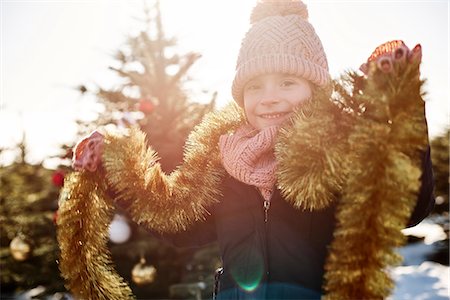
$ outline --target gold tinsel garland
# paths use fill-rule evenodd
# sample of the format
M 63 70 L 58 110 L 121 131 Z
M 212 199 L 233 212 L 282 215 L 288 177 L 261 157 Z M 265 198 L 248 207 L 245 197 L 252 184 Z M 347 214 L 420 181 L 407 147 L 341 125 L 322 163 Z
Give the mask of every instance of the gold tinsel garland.
M 286 199 L 298 208 L 311 210 L 323 208 L 339 195 L 341 199 L 337 214 L 337 227 L 326 266 L 325 284 L 328 299 L 365 299 L 382 298 L 388 295 L 392 286 L 392 281 L 387 274 L 385 268 L 399 261 L 393 250 L 404 242 L 404 238 L 400 231 L 405 226 L 414 206 L 419 186 L 420 168 L 419 152 L 426 146 L 426 132 L 420 91 L 421 83 L 417 77 L 417 66 L 409 66 L 403 76 L 379 74 L 374 68 L 370 77 L 363 80 L 364 87 L 346 95 L 341 85 L 336 86 L 341 92 L 340 98 L 329 101 L 329 94 L 319 93 L 314 102 L 297 113 L 292 126 L 282 129 L 276 149 L 278 163 L 278 185 Z M 243 111 L 233 104 L 221 111 L 209 114 L 188 138 L 183 165 L 169 175 L 163 173 L 157 160 L 157 154 L 146 146 L 144 134 L 136 129 L 131 130 L 128 136 L 106 135 L 103 161 L 105 167 L 92 174 L 86 172 L 74 173 L 67 179 L 62 193 L 58 222 L 58 239 L 61 249 L 60 269 L 75 297 L 94 299 L 123 299 L 133 297 L 130 289 L 113 268 L 107 244 L 108 228 L 116 202 L 126 208 L 131 218 L 139 224 L 160 232 L 175 232 L 188 229 L 190 224 L 205 217 L 208 207 L 219 199 L 222 175 L 226 174 L 221 165 L 217 146 L 220 135 L 231 132 L 244 123 Z M 359 111 L 334 103 L 349 97 L 365 110 Z M 109 199 L 107 191 L 108 187 L 115 191 L 115 199 Z M 362 79 L 354 74 L 347 82 Z
M 330 94 L 325 90 L 319 90 L 312 102 L 306 104 L 296 113 L 292 125 L 286 128 L 282 128 L 275 148 L 276 158 L 278 162 L 277 169 L 277 182 L 280 190 L 285 199 L 298 209 L 307 210 L 315 210 L 327 207 L 342 190 L 351 160 L 353 156 L 347 150 L 346 140 L 353 123 L 353 118 L 349 113 L 344 111 L 330 100 Z
M 146 148 L 145 135 L 136 129 L 131 130 L 129 137 L 125 138 L 121 136 L 107 136 L 106 141 L 103 162 L 107 174 L 106 178 L 108 183 L 117 194 L 116 200 L 127 203 L 127 209 L 131 217 L 135 222 L 148 228 L 162 233 L 167 232 L 177 232 L 185 229 L 195 221 L 203 219 L 208 212 L 207 208 L 218 200 L 221 192 L 220 183 L 224 173 L 218 152 L 218 143 L 220 135 L 234 130 L 242 124 L 244 118 L 240 109 L 234 103 L 219 113 L 212 113 L 189 135 L 185 148 L 183 164 L 169 175 L 164 174 L 157 160 L 157 154 L 150 148 Z
M 108 227 L 111 220 L 114 207 L 105 193 L 107 187 L 100 176 L 101 170 L 95 173 L 85 172 L 75 172 L 69 175 L 61 192 L 58 214 L 58 223 L 57 237 L 60 248 L 60 255 L 59 266 L 62 274 L 67 280 L 67 287 L 78 299 L 128 299 L 133 297 L 132 291 L 115 270 L 112 264 L 110 251 L 107 247 L 108 237 Z
M 328 293 L 325 299 L 383 299 L 389 295 L 394 285 L 387 268 L 400 262 L 401 258 L 394 249 L 404 244 L 405 238 L 401 231 L 407 224 L 415 205 L 420 185 L 421 167 L 421 155 L 425 150 L 427 143 L 427 131 L 424 112 L 424 103 L 421 93 L 422 83 L 419 79 L 418 62 L 405 66 L 399 66 L 392 73 L 384 74 L 372 64 L 368 77 L 362 78 L 352 74 L 354 81 L 358 81 L 363 89 L 355 88 L 352 97 L 355 102 L 364 106 L 364 113 L 355 117 L 354 126 L 348 138 L 348 151 L 355 154 L 356 158 L 352 163 L 337 211 L 337 225 L 326 265 L 325 289 Z

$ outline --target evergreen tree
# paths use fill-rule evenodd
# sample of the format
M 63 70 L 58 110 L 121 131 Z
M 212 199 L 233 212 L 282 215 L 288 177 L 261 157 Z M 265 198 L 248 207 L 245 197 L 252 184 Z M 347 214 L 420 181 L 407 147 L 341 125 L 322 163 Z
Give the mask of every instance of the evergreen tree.
M 433 168 L 433 173 L 435 181 L 435 188 L 434 192 L 436 197 L 436 203 L 433 212 L 435 216 L 434 221 L 442 227 L 447 236 L 447 238 L 441 241 L 437 241 L 435 247 L 434 246 L 435 251 L 426 257 L 429 260 L 434 261 L 445 265 L 449 265 L 449 185 L 450 181 L 449 170 L 450 166 L 449 155 L 449 141 L 450 129 L 445 134 L 435 138 L 430 142 Z
M 158 0 L 153 6 L 144 8 L 145 16 L 143 23 L 145 27 L 139 34 L 129 37 L 125 45 L 114 54 L 116 65 L 108 67 L 121 78 L 122 82 L 111 89 L 98 88 L 94 93 L 101 104 L 105 106 L 105 110 L 94 124 L 90 123 L 90 129 L 94 126 L 113 124 L 127 126 L 129 122 L 137 121 L 141 129 L 147 134 L 149 143 L 160 155 L 163 169 L 170 171 L 181 163 L 183 147 L 186 137 L 203 116 L 214 108 L 216 94 L 212 94 L 210 103 L 202 104 L 191 101 L 183 86 L 187 79 L 187 73 L 191 67 L 201 56 L 196 53 L 189 53 L 182 55 L 176 53 L 176 39 L 166 37 L 163 28 L 162 19 Z M 84 85 L 79 87 L 81 92 L 91 92 Z
M 183 146 L 189 133 L 205 114 L 213 109 L 216 93 L 212 94 L 210 104 L 201 104 L 190 101 L 188 93 L 183 89 L 189 69 L 201 56 L 195 52 L 182 55 L 176 53 L 176 39 L 165 36 L 158 0 L 152 6 L 145 9 L 144 28 L 139 34 L 129 37 L 124 45 L 114 54 L 115 62 L 109 69 L 121 78 L 121 83 L 110 89 L 102 88 L 90 89 L 83 85 L 79 87 L 81 93 L 94 94 L 97 102 L 103 105 L 105 109 L 95 122 L 88 123 L 80 122 L 80 131 L 85 133 L 101 126 L 127 127 L 137 124 L 147 135 L 147 144 L 158 152 L 163 170 L 169 172 L 175 169 L 182 161 Z M 130 284 L 134 294 L 139 298 L 169 298 L 169 286 L 183 282 L 189 283 L 206 280 L 205 293 L 211 296 L 214 272 L 218 255 L 216 245 L 211 246 L 202 260 L 210 261 L 210 266 L 203 262 L 199 271 L 196 265 L 198 256 L 194 250 L 175 248 L 154 237 L 143 229 L 128 221 L 132 233 L 131 238 L 122 244 L 111 243 L 110 247 L 117 270 Z M 147 269 L 151 265 L 156 268 L 156 275 L 153 282 L 146 284 L 137 284 L 132 275 L 132 269 L 137 266 L 142 258 L 145 258 Z M 189 275 L 195 268 L 195 276 Z M 180 297 L 175 292 L 171 297 Z M 118 214 L 122 213 L 119 209 Z
M 0 166 L 0 266 L 2 298 L 9 294 L 16 294 L 36 287 L 40 285 L 44 287 L 42 294 L 49 294 L 64 291 L 63 281 L 59 274 L 57 263 L 57 246 L 54 220 L 56 213 L 59 188 L 63 184 L 64 174 L 63 170 L 56 171 L 47 169 L 41 164 L 28 164 L 25 159 L 27 150 L 24 140 L 17 147 L 20 152 L 18 160 L 7 166 Z
M 109 69 L 122 79 L 114 88 L 106 89 L 101 87 L 89 88 L 85 85 L 79 86 L 81 94 L 92 94 L 105 109 L 94 122 L 77 121 L 79 130 L 77 140 L 91 131 L 102 126 L 128 127 L 135 124 L 147 133 L 148 144 L 158 152 L 164 170 L 170 172 L 181 163 L 184 142 L 188 134 L 204 115 L 214 107 L 215 93 L 211 95 L 211 103 L 203 104 L 192 102 L 184 87 L 189 69 L 201 55 L 195 53 L 175 54 L 176 40 L 164 34 L 159 4 L 155 2 L 153 6 L 145 9 L 144 29 L 137 35 L 129 37 L 124 45 L 114 55 L 116 62 Z M 64 290 L 63 281 L 60 277 L 57 264 L 58 250 L 55 235 L 54 219 L 59 189 L 63 182 L 64 174 L 70 171 L 71 150 L 76 143 L 61 146 L 60 165 L 57 171 L 45 169 L 42 164 L 32 165 L 25 162 L 25 143 L 19 146 L 22 151 L 19 161 L 0 169 L 1 185 L 0 195 L 1 253 L 0 259 L 2 292 L 24 291 L 43 284 L 48 294 Z M 189 289 L 189 283 L 206 282 L 202 291 L 206 296 L 211 294 L 215 266 L 218 265 L 217 244 L 199 251 L 175 248 L 164 243 L 136 225 L 128 222 L 131 232 L 131 238 L 122 244 L 110 242 L 110 247 L 117 270 L 130 284 L 137 298 L 169 298 L 169 286 L 185 282 L 186 286 L 181 285 L 182 290 Z M 143 283 L 131 273 L 142 265 L 149 272 L 151 264 L 156 270 L 156 275 L 151 280 Z M 22 258 L 14 258 L 11 253 L 11 242 L 17 237 L 22 246 L 30 246 L 31 251 Z M 180 293 L 173 293 L 172 297 L 179 297 Z M 145 264 L 139 264 L 145 258 Z
M 437 201 L 436 200 L 435 212 L 438 213 L 449 212 L 449 182 L 450 184 L 449 169 L 450 164 L 449 161 L 449 140 L 450 130 L 447 130 L 446 134 L 437 137 L 432 140 L 430 144 L 431 148 L 431 153 L 433 166 L 433 170 L 435 182 L 435 194 Z

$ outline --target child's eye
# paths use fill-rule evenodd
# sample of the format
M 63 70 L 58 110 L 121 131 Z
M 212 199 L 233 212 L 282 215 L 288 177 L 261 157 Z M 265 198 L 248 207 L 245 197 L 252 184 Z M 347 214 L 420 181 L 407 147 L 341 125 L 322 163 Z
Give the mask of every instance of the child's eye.
M 281 82 L 281 86 L 283 87 L 287 87 L 291 86 L 295 84 L 295 81 L 291 80 L 284 80 Z
M 260 88 L 261 86 L 259 84 L 255 83 L 249 83 L 251 84 L 247 84 L 244 89 L 244 90 L 248 91 L 246 90 L 256 90 Z

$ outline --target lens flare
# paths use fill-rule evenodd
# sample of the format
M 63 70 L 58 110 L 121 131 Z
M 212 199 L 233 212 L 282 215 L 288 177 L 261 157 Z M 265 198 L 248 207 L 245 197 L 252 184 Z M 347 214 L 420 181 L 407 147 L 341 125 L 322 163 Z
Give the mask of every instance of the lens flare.
M 260 284 L 263 276 L 264 270 L 264 263 L 262 255 L 257 253 L 253 253 L 252 257 L 247 257 L 247 259 L 235 264 L 231 268 L 231 274 L 234 280 L 240 288 L 247 292 L 251 292 L 255 290 Z

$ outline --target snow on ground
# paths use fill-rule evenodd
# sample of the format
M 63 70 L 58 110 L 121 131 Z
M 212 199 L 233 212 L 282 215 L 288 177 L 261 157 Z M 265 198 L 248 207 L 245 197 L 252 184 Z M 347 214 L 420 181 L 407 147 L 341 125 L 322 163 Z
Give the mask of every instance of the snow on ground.
M 433 220 L 424 220 L 423 222 L 414 227 L 403 230 L 404 234 L 424 237 L 424 242 L 414 243 L 401 248 L 398 251 L 404 258 L 403 266 L 395 267 L 391 272 L 392 278 L 396 281 L 396 286 L 392 294 L 387 300 L 446 300 L 450 299 L 450 270 L 449 266 L 442 265 L 438 263 L 426 261 L 426 256 L 434 251 L 434 242 L 445 239 L 446 236 L 441 226 L 434 224 Z
M 418 237 L 424 237 L 424 243 L 429 245 L 437 241 L 445 239 L 446 235 L 444 231 L 441 226 L 435 223 L 443 223 L 442 217 L 438 216 L 439 217 L 431 217 L 424 220 L 416 226 L 404 229 L 401 231 L 406 235 L 412 235 Z
M 426 261 L 419 265 L 405 266 L 398 267 L 393 270 L 392 278 L 396 281 L 396 286 L 392 295 L 389 299 L 396 300 L 446 300 L 450 299 L 449 294 L 449 267 L 436 263 Z

